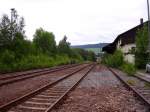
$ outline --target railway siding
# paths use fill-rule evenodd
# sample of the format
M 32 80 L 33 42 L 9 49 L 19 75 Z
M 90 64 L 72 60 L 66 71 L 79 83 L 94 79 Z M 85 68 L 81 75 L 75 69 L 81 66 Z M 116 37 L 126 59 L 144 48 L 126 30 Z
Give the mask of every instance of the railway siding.
M 127 87 L 133 91 L 143 102 L 144 103 L 148 106 L 150 112 L 150 81 L 147 80 L 140 76 L 129 76 L 126 74 L 118 70 L 114 69 L 109 69 L 126 85 L 126 87 Z
M 84 65 L 81 65 L 70 68 L 52 73 L 46 75 L 42 75 L 37 77 L 31 78 L 27 80 L 24 80 L 20 81 L 10 84 L 1 86 L 0 89 L 1 93 L 0 91 L 0 105 L 3 105 L 11 101 L 12 100 L 13 100 L 25 95 L 26 94 L 31 92 L 43 86 L 44 85 L 54 82 L 57 80 L 58 80 L 74 72 L 74 71 L 78 71 L 80 69 L 85 66 L 87 66 L 87 64 L 82 64 Z M 13 92 L 12 90 L 13 87 Z
M 79 83 L 79 81 L 81 81 L 84 76 L 85 78 L 85 76 L 93 67 L 94 66 L 89 66 L 80 71 L 67 78 L 63 80 L 62 80 L 54 85 L 49 87 L 42 91 L 37 93 L 37 94 L 28 99 L 24 102 L 20 104 L 15 107 L 11 108 L 11 109 L 7 111 L 10 112 L 17 111 L 30 112 L 28 111 L 37 112 L 47 112 L 53 108 L 65 95 Z
M 134 96 L 133 92 L 126 89 L 123 85 L 115 76 L 115 75 L 104 66 L 102 65 L 97 65 L 83 80 L 76 89 L 69 94 L 67 99 L 59 106 L 55 109 L 52 110 L 52 112 L 136 112 L 146 112 L 147 108 L 144 104 L 135 97 Z
M 31 71 L 25 71 L 27 72 L 23 71 L 25 72 L 12 73 L 5 75 L 2 77 L 0 77 L 0 86 L 6 85 L 7 84 L 16 83 L 18 81 L 25 80 L 31 78 L 32 78 L 43 75 L 47 75 L 47 74 L 55 72 L 66 69 L 66 68 L 70 68 L 78 65 L 69 65 L 71 66 L 67 65 L 65 66 L 53 68 L 50 69 L 50 68 L 41 69 L 40 71 L 40 69 Z

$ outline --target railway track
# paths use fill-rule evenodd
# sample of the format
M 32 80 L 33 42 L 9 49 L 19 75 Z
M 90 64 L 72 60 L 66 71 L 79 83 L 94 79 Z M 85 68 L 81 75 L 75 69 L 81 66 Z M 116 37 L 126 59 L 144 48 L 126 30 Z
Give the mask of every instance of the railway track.
M 36 70 L 24 72 L 22 73 L 23 72 L 15 74 L 13 73 L 11 74 L 0 78 L 0 86 L 2 86 L 8 84 L 9 84 L 20 81 L 27 79 L 36 77 L 41 75 L 45 75 L 49 73 L 55 72 L 66 69 L 67 68 L 69 68 L 74 67 L 79 65 L 75 64 L 76 65 L 68 65 L 60 67 L 52 68 L 53 69 L 49 68 L 48 68 L 40 70 Z
M 150 83 L 150 79 L 142 76 L 140 74 L 136 74 L 133 76 L 139 79 L 148 83 Z
M 87 65 L 67 75 L 66 76 L 55 81 L 45 85 L 43 87 L 39 88 L 36 90 L 23 96 L 8 103 L 4 105 L 0 106 L 0 111 L 3 112 L 23 112 L 47 112 L 54 108 L 68 93 L 70 91 L 87 75 L 94 66 L 95 65 Z
M 17 75 L 21 74 L 19 75 L 28 73 L 39 72 L 45 70 L 55 69 L 59 68 L 64 67 L 75 65 L 79 65 L 77 64 L 69 64 L 67 65 L 63 65 L 52 67 L 45 68 L 35 69 L 27 70 L 23 71 L 9 72 L 4 73 L 0 73 L 0 79 L 3 78 L 15 75 L 17 74 Z
M 132 83 L 134 84 L 130 84 L 126 78 L 121 75 L 120 75 L 112 69 L 111 68 L 107 68 L 124 84 L 128 89 L 132 90 L 135 94 L 137 96 L 141 99 L 139 100 L 142 100 L 144 104 L 145 103 L 148 107 L 150 112 L 150 81 L 147 80 L 139 76 L 135 75 L 134 77 L 129 77 L 133 79 L 130 80 L 136 80 L 136 84 Z M 147 87 L 144 85 L 147 84 Z

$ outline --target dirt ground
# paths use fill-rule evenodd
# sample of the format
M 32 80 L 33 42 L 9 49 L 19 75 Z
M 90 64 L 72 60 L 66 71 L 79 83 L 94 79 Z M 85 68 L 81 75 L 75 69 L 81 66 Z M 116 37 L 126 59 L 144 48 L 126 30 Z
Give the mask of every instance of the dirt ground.
M 90 72 L 74 91 L 71 92 L 63 103 L 57 107 L 55 107 L 57 108 L 51 111 L 53 112 L 147 112 L 147 107 L 138 100 L 131 91 L 129 91 L 125 88 L 123 86 L 114 75 L 103 66 L 97 66 L 92 70 L 94 71 Z

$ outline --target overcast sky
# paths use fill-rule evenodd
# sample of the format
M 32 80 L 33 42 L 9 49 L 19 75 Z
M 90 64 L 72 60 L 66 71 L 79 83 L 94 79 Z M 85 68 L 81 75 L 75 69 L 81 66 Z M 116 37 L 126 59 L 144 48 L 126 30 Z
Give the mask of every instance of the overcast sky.
M 147 19 L 147 9 L 146 0 L 0 0 L 0 16 L 5 13 L 9 15 L 10 15 L 10 8 L 15 8 L 20 16 L 23 16 L 25 19 L 25 25 L 26 35 L 28 39 L 32 40 L 34 34 L 36 29 L 40 27 L 44 28 L 46 30 L 54 33 L 57 43 L 62 39 L 65 34 L 68 38 L 68 41 L 73 45 L 98 43 L 107 42 L 112 42 L 116 37 L 118 35 L 132 28 L 140 23 L 140 18 L 144 18 L 144 21 L 148 20 Z

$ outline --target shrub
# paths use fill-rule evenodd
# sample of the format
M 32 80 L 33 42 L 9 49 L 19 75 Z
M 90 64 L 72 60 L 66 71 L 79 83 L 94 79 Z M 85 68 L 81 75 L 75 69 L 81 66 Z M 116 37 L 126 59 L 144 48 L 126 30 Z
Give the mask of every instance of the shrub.
M 136 71 L 136 69 L 134 65 L 130 63 L 125 63 L 121 66 L 121 70 L 122 70 L 128 74 L 129 75 L 134 75 Z
M 13 63 L 15 60 L 15 54 L 12 52 L 8 50 L 5 50 L 0 57 L 1 63 L 5 64 L 9 64 L 8 65 Z
M 112 55 L 106 55 L 103 60 L 103 63 L 109 66 L 117 68 L 121 66 L 124 62 L 123 59 L 123 55 L 121 51 L 119 50 L 118 50 Z
M 123 53 L 119 50 L 118 50 L 112 55 L 105 54 L 104 59 L 103 57 L 102 63 L 103 63 L 111 67 L 118 68 L 125 72 L 129 75 L 134 75 L 136 71 L 136 69 L 134 65 L 130 63 L 125 62 L 123 58 Z

